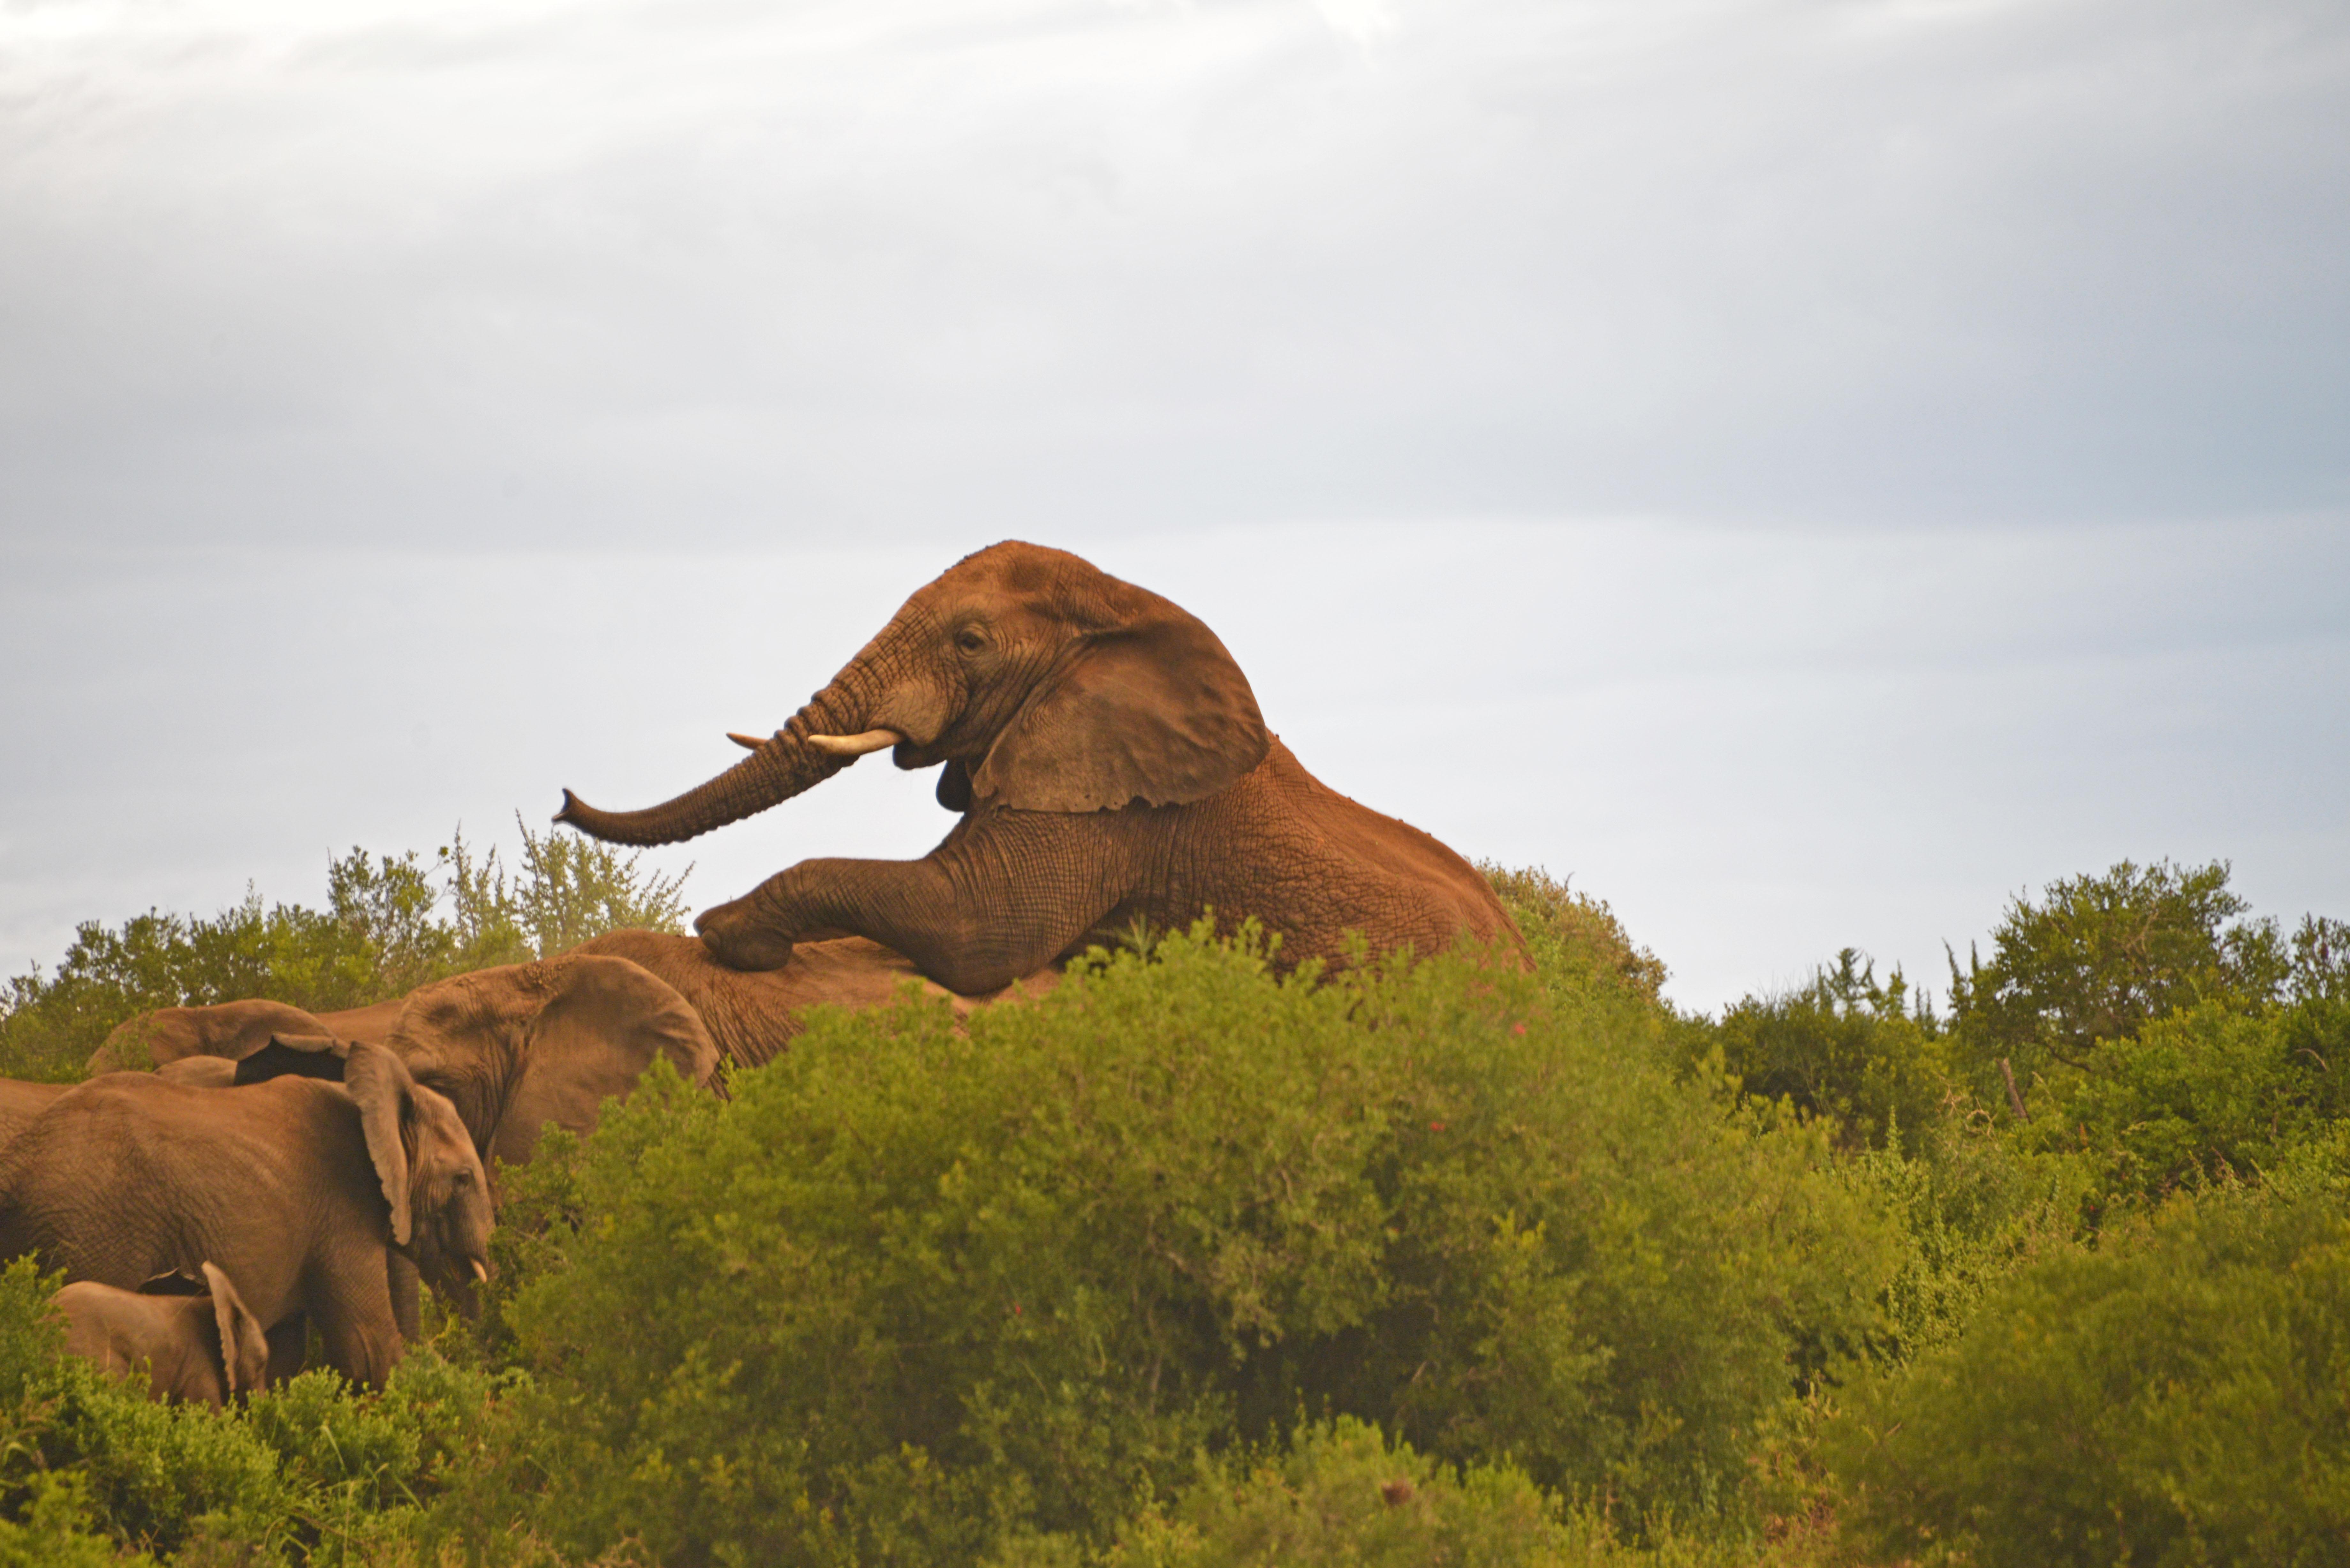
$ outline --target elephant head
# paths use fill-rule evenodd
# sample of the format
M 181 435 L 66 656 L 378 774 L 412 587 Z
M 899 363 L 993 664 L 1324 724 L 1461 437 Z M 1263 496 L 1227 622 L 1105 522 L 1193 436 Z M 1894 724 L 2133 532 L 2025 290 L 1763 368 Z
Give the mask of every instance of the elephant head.
M 417 1083 L 448 1098 L 483 1159 L 519 1165 L 531 1158 L 546 1124 L 582 1133 L 593 1129 L 605 1099 L 626 1096 L 656 1057 L 666 1057 L 687 1081 L 704 1085 L 716 1075 L 720 1054 L 694 1009 L 665 981 L 624 957 L 574 952 L 550 960 L 474 971 L 421 987 L 409 997 L 381 1046 L 401 1059 Z M 252 1084 L 290 1075 L 343 1081 L 353 1041 L 323 1033 L 277 1033 L 235 1064 L 194 1057 L 162 1069 L 162 1075 L 192 1085 Z M 9 1107 L 0 1096 L 0 1118 Z
M 826 779 L 859 755 L 889 747 L 900 769 L 943 765 L 940 802 L 959 812 L 983 800 L 1025 811 L 1072 813 L 1195 802 L 1224 790 L 1263 761 L 1271 741 L 1249 683 L 1223 645 L 1201 622 L 1161 597 L 1112 577 L 1067 553 L 1010 541 L 972 555 L 911 597 L 875 638 L 771 738 L 732 737 L 754 753 L 733 768 L 665 804 L 639 812 L 600 812 L 567 792 L 556 819 L 605 840 L 644 846 L 685 840 L 770 807 Z
M 344 1089 L 359 1107 L 366 1147 L 389 1207 L 392 1249 L 413 1262 L 423 1279 L 468 1301 L 473 1284 L 488 1277 L 488 1244 L 494 1219 L 484 1167 L 464 1125 L 448 1098 L 417 1083 L 400 1056 L 383 1047 L 357 1043 L 349 1047 L 342 1076 Z

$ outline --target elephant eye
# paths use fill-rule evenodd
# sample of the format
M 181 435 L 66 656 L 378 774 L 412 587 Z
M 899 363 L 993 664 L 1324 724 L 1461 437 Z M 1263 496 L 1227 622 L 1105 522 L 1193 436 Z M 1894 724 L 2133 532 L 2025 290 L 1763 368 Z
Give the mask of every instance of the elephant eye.
M 976 628 L 966 628 L 958 633 L 955 640 L 959 648 L 966 653 L 975 653 L 985 648 L 986 640 L 984 634 Z

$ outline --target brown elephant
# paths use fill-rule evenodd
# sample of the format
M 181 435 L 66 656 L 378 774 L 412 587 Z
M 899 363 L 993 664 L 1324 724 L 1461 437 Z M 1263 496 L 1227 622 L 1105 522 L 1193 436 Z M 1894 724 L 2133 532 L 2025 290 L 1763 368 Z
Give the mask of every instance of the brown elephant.
M 272 1331 L 301 1314 L 321 1337 L 328 1364 L 362 1385 L 379 1385 L 403 1351 L 416 1277 L 462 1295 L 487 1273 L 487 1244 L 493 1220 L 483 1165 L 451 1102 L 414 1082 L 398 1056 L 379 1046 L 353 1045 L 342 1085 L 294 1076 L 230 1091 L 178 1085 L 148 1074 L 111 1073 L 63 1093 L 0 1154 L 0 1259 L 34 1252 L 44 1267 L 128 1291 L 172 1271 L 193 1273 L 210 1261 L 232 1276 L 256 1319 Z
M 57 1293 L 53 1302 L 66 1324 L 65 1350 L 113 1371 L 144 1371 L 152 1399 L 187 1399 L 218 1407 L 237 1396 L 258 1391 L 265 1383 L 270 1350 L 263 1324 L 247 1307 L 224 1272 L 208 1261 L 201 1264 L 202 1282 L 188 1282 L 190 1290 L 159 1291 L 154 1281 L 137 1293 L 88 1280 L 68 1284 Z
M 228 1081 L 206 1058 L 244 1062 L 278 1037 L 319 1036 L 382 1046 L 400 1058 L 418 1082 L 452 1101 L 484 1160 L 527 1161 L 548 1121 L 579 1133 L 593 1128 L 603 1099 L 626 1095 L 655 1057 L 666 1057 L 691 1083 L 708 1084 L 717 1068 L 718 1052 L 693 1007 L 655 975 L 620 957 L 581 954 L 481 971 L 423 986 L 401 1000 L 344 1012 L 311 1014 L 278 1002 L 248 1002 L 164 1010 L 120 1025 L 91 1064 L 115 1058 L 117 1040 L 140 1040 L 162 1073 L 205 1084 Z M 0 1094 L 0 1130 L 4 1130 L 9 1102 Z
M 849 938 L 799 944 L 790 963 L 780 970 L 743 971 L 719 963 L 702 940 L 658 931 L 628 929 L 591 939 L 572 951 L 628 959 L 656 975 L 686 998 L 727 1060 L 745 1065 L 761 1065 L 781 1053 L 804 1026 L 806 1010 L 825 1002 L 855 1009 L 888 1004 L 899 1000 L 910 985 L 924 995 L 946 1000 L 959 1017 L 993 1001 L 1048 992 L 1059 977 L 1050 969 L 980 997 L 962 997 L 924 978 L 905 957 L 863 939 Z
M 1279 961 L 1346 961 L 1349 931 L 1361 931 L 1373 952 L 1443 950 L 1461 935 L 1505 944 L 1525 963 L 1524 942 L 1475 867 L 1427 834 L 1362 806 L 1317 782 L 1267 729 L 1247 680 L 1211 630 L 1175 605 L 1060 551 L 1006 542 L 969 556 L 914 595 L 858 656 L 769 739 L 734 738 L 754 753 L 691 791 L 646 811 L 608 814 L 566 794 L 556 820 L 608 841 L 645 846 L 687 839 L 788 800 L 869 752 L 889 748 L 900 769 L 941 767 L 938 799 L 962 819 L 930 856 L 910 862 L 826 858 L 803 861 L 700 917 L 696 929 L 719 961 L 742 971 L 783 968 L 799 941 L 850 934 L 902 952 L 922 974 L 958 994 L 985 993 L 1135 927 L 1176 929 L 1211 910 L 1226 926 L 1253 916 L 1282 939 Z

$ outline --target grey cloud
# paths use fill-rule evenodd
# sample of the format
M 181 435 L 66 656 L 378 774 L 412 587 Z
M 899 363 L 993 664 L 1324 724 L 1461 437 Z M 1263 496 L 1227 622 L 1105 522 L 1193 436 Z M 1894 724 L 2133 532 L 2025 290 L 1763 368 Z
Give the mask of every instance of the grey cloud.
M 473 8 L 432 19 L 177 21 L 157 12 L 12 55 L 0 117 L 0 283 L 7 338 L 0 493 L 13 532 L 216 538 L 806 539 L 846 523 L 949 534 L 1115 519 L 1155 528 L 1250 518 L 1607 511 L 1884 521 L 2291 509 L 2341 502 L 2350 336 L 2337 266 L 2350 230 L 2341 117 L 2350 82 L 2350 21 L 2325 5 L 2065 0 L 2045 5 L 1748 4 L 1397 5 L 1347 33 L 1299 5 Z

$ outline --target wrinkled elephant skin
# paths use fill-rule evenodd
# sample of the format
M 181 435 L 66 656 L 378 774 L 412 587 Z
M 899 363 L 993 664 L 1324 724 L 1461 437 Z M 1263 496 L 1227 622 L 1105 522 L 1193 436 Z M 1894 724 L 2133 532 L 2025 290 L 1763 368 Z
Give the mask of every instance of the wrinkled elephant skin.
M 1462 936 L 1503 945 L 1511 961 L 1528 962 L 1523 940 L 1477 869 L 1433 837 L 1323 786 L 1267 729 L 1247 680 L 1212 631 L 1176 606 L 1060 551 L 1009 542 L 970 556 L 914 596 L 863 650 L 771 737 L 737 765 L 666 804 L 641 812 L 601 812 L 567 793 L 556 820 L 608 841 L 643 846 L 683 840 L 771 807 L 825 780 L 865 753 L 889 748 L 899 768 L 941 768 L 938 799 L 962 819 L 930 856 L 909 862 L 829 858 L 803 861 L 700 917 L 696 929 L 717 960 L 741 971 L 783 969 L 801 943 L 860 936 L 905 955 L 921 974 L 960 995 L 984 994 L 1135 928 L 1180 929 L 1210 910 L 1227 927 L 1253 916 L 1281 939 L 1277 962 L 1347 961 L 1349 931 L 1360 931 L 1373 952 L 1442 950 Z M 1405 731 L 1398 744 L 1434 744 Z

